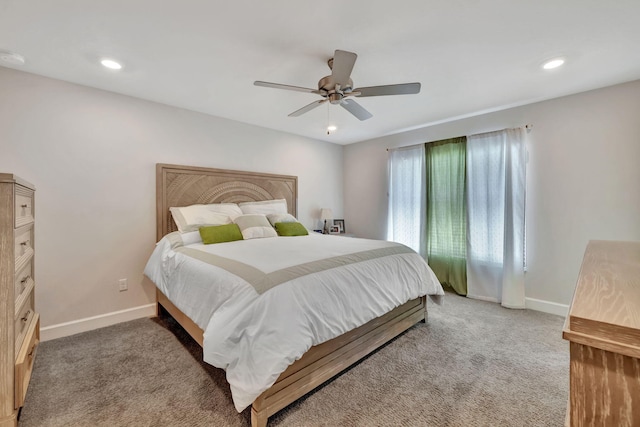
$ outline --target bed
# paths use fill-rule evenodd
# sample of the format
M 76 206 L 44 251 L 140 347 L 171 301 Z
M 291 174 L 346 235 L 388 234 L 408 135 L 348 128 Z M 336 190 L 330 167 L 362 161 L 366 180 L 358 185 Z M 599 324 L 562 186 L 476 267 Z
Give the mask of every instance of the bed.
M 426 293 L 438 302 L 443 294 L 442 289 L 430 269 L 420 270 L 421 288 L 401 293 L 413 295 L 395 303 L 387 302 L 376 308 L 377 301 L 350 300 L 350 296 L 341 299 L 354 306 L 362 305 L 369 318 L 362 314 L 345 315 L 345 319 L 322 330 L 304 331 L 298 340 L 296 333 L 287 331 L 284 340 L 293 342 L 292 347 L 298 346 L 310 336 L 329 337 L 316 344 L 306 346 L 303 353 L 297 348 L 287 353 L 287 357 L 273 373 L 259 365 L 263 359 L 270 359 L 271 355 L 265 355 L 257 362 L 240 349 L 232 358 L 221 350 L 233 343 L 239 346 L 249 332 L 247 326 L 268 325 L 270 321 L 253 322 L 256 315 L 243 319 L 248 308 L 242 312 L 225 303 L 212 314 L 207 312 L 206 296 L 185 296 L 166 284 L 161 266 L 171 262 L 188 273 L 180 272 L 180 283 L 193 280 L 193 289 L 201 287 L 211 294 L 220 295 L 220 290 L 210 291 L 208 285 L 196 285 L 219 267 L 202 261 L 211 258 L 220 259 L 220 255 L 231 254 L 244 262 L 252 251 L 270 252 L 265 245 L 282 246 L 297 244 L 301 246 L 288 252 L 303 253 L 308 257 L 305 267 L 319 264 L 315 257 L 330 259 L 322 251 L 333 254 L 335 242 L 340 242 L 341 251 L 353 245 L 355 253 L 377 253 L 394 251 L 393 260 L 414 259 L 417 255 L 401 245 L 346 237 L 324 236 L 311 233 L 307 236 L 291 238 L 259 239 L 205 246 L 189 233 L 179 234 L 169 208 L 199 204 L 257 202 L 284 198 L 289 214 L 297 216 L 297 177 L 290 176 L 162 164 L 156 166 L 157 230 L 158 245 L 152 256 L 158 259 L 155 273 L 148 265 L 144 272 L 156 284 L 158 315 L 167 312 L 205 349 L 205 361 L 226 370 L 234 398 L 234 403 L 239 411 L 249 402 L 251 406 L 251 423 L 253 427 L 265 427 L 269 417 L 331 378 L 417 323 L 426 321 Z M 286 283 L 254 296 L 255 292 L 240 279 L 238 302 L 246 301 L 246 306 L 259 313 L 280 313 L 282 309 L 273 309 L 268 299 L 287 298 L 284 293 L 291 283 L 311 289 L 305 281 L 311 277 L 323 283 L 317 287 L 353 276 L 352 265 L 342 265 L 338 268 L 328 268 L 279 281 Z M 244 380 L 271 384 L 256 397 L 233 388 L 238 374 Z M 246 358 L 249 364 L 258 363 L 255 375 L 237 367 Z M 353 279 L 345 288 L 356 289 L 369 278 Z M 228 332 L 219 326 L 235 323 L 243 332 Z M 235 281 L 236 275 L 230 274 L 220 281 Z M 272 263 L 286 262 L 280 257 L 265 261 Z M 273 330 L 266 330 L 268 340 L 273 340 Z M 271 329 L 289 327 L 281 322 Z M 308 244 L 318 249 L 309 252 Z M 265 346 L 261 354 L 270 353 Z M 376 312 L 375 317 L 370 316 L 369 311 Z M 356 322 L 361 317 L 369 320 Z M 265 382 L 270 373 L 272 380 Z M 299 307 L 297 301 L 290 306 Z M 275 362 L 279 354 L 272 357 Z M 186 270 L 188 264 L 192 270 Z

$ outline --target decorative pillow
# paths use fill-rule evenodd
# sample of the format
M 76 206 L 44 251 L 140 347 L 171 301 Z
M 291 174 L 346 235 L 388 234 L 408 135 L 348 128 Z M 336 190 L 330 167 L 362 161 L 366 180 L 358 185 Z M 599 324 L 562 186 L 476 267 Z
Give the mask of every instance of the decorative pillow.
M 198 231 L 200 227 L 214 225 L 222 225 L 232 223 L 234 218 L 242 214 L 240 209 L 235 203 L 227 203 L 223 204 L 212 204 L 204 205 L 200 204 L 183 207 L 170 207 L 170 211 L 179 231 L 182 232 Z
M 278 199 L 274 200 L 270 200 L 251 202 L 243 202 L 238 204 L 238 205 L 244 214 L 263 214 L 265 215 L 275 213 L 279 213 L 284 214 L 288 213 L 287 208 L 287 204 L 285 199 Z
M 200 235 L 204 244 L 211 244 L 235 241 L 238 240 L 243 240 L 243 236 L 237 224 L 231 224 L 202 227 L 199 230 Z
M 267 214 L 266 216 L 270 223 L 275 227 L 276 222 L 277 223 L 285 223 L 298 222 L 298 221 L 294 216 L 287 213 L 282 214 L 280 213 L 273 213 L 271 214 Z
M 274 224 L 277 234 L 280 236 L 301 236 L 308 235 L 308 231 L 301 223 L 297 222 L 279 222 Z
M 269 237 L 278 237 L 276 232 L 267 219 L 265 215 L 259 214 L 246 214 L 237 217 L 234 221 L 239 227 L 244 239 L 262 238 Z

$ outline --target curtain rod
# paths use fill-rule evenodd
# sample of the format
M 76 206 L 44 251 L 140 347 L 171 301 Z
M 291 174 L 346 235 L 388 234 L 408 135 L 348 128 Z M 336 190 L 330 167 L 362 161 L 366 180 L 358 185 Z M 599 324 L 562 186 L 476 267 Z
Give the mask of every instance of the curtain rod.
M 397 147 L 393 148 L 386 148 L 386 151 L 408 148 L 414 147 L 425 143 L 419 143 L 421 144 L 416 144 L 408 146 Z M 526 131 L 530 131 L 534 128 L 532 124 L 527 124 L 523 126 L 520 126 L 520 128 L 524 128 Z M 476 135 L 494 132 L 507 129 L 508 128 L 505 128 L 501 129 L 497 129 L 492 131 L 482 132 L 478 134 L 473 134 Z M 435 141 L 430 141 L 433 142 L 437 142 Z M 455 138 L 457 137 L 452 137 Z M 429 143 L 431 142 L 426 142 Z

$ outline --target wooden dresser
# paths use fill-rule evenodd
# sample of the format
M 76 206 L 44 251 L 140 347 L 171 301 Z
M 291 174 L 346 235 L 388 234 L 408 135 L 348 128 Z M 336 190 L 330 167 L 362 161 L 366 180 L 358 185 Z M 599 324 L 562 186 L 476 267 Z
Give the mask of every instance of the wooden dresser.
M 39 315 L 35 312 L 34 299 L 35 280 L 34 275 L 34 186 L 12 174 L 0 173 L 0 427 L 17 426 L 18 410 L 23 404 L 30 378 L 36 350 L 39 340 Z
M 569 426 L 640 426 L 640 242 L 590 241 L 587 247 L 573 298 L 563 331 L 563 337 L 570 341 L 570 392 L 567 418 Z

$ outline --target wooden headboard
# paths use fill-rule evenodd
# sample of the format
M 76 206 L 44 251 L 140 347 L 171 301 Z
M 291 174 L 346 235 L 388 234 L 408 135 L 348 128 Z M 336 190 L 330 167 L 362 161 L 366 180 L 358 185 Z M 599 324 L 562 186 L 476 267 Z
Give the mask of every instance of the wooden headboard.
M 169 211 L 169 207 L 179 207 L 197 204 L 222 203 L 236 203 L 248 201 L 258 201 L 276 199 L 286 199 L 289 213 L 297 217 L 297 176 L 291 176 L 187 166 L 164 164 L 156 164 L 157 241 L 165 235 L 177 229 Z

